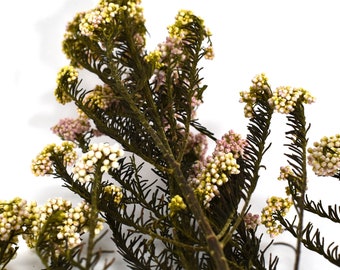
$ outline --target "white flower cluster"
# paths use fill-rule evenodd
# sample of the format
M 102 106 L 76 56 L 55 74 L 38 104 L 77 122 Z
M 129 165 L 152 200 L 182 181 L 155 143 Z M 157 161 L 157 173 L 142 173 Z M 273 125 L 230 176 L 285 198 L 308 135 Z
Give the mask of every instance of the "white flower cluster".
M 24 234 L 22 235 L 28 246 L 33 248 L 37 245 L 39 240 L 46 234 L 49 235 L 45 238 L 54 243 L 58 243 L 55 247 L 56 254 L 61 254 L 67 249 L 71 249 L 80 244 L 81 242 L 81 236 L 87 229 L 87 223 L 90 216 L 91 207 L 84 201 L 80 203 L 75 207 L 72 207 L 72 203 L 70 201 L 60 198 L 55 198 L 53 199 L 49 199 L 46 204 L 39 207 L 35 204 L 31 204 L 28 208 L 29 216 L 26 220 L 26 226 L 27 228 Z M 103 223 L 99 220 L 95 232 L 97 235 L 103 227 Z
M 7 241 L 16 234 L 20 234 L 23 225 L 25 220 L 29 215 L 27 208 L 27 201 L 17 197 L 12 200 L 6 201 L 0 200 L 0 241 Z M 13 241 L 13 239 L 10 240 Z
M 316 142 L 313 144 L 314 148 L 308 148 L 308 154 L 309 152 L 308 160 L 308 164 L 311 165 L 313 170 L 316 175 L 323 176 L 331 176 L 337 173 L 340 167 L 340 134 L 336 134 L 335 136 L 325 137 L 321 138 L 320 142 Z
M 76 164 L 73 169 L 74 177 L 73 175 L 74 180 L 77 180 L 82 183 L 91 182 L 94 178 L 94 173 L 96 169 L 96 166 L 100 166 L 100 172 L 106 172 L 110 169 L 114 169 L 118 167 L 118 161 L 119 157 L 123 156 L 124 152 L 120 148 L 118 144 L 112 145 L 105 143 L 100 143 L 98 144 L 94 144 L 90 145 L 88 153 L 87 151 Z
M 302 88 L 295 88 L 288 86 L 280 86 L 274 91 L 273 95 L 269 100 L 269 104 L 271 104 L 276 111 L 283 114 L 287 114 L 295 110 L 295 107 L 298 100 L 302 97 L 302 102 L 308 104 L 312 104 L 315 100 L 315 98 L 306 90 Z

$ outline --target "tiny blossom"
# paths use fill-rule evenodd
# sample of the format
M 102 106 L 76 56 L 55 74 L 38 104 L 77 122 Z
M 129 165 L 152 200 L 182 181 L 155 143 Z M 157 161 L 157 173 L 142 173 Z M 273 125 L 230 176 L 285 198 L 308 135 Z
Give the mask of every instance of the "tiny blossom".
M 53 162 L 50 158 L 54 155 L 63 156 L 64 166 L 68 166 L 73 164 L 77 158 L 77 154 L 75 150 L 76 145 L 72 142 L 68 141 L 62 141 L 61 145 L 51 144 L 47 145 L 32 161 L 31 165 L 31 169 L 32 173 L 36 176 L 43 176 L 47 174 L 53 174 Z
M 118 144 L 114 145 L 111 145 L 107 143 L 100 143 L 98 144 L 94 144 L 90 145 L 88 152 L 84 153 L 80 160 L 76 163 L 73 169 L 74 179 L 82 183 L 91 182 L 94 178 L 94 174 L 98 161 L 100 164 L 100 172 L 106 172 L 110 169 L 114 169 L 118 167 L 118 158 L 124 154 L 123 150 L 119 148 Z
M 210 60 L 214 59 L 214 51 L 212 46 L 210 46 L 204 49 L 205 53 L 204 55 L 205 59 Z
M 244 138 L 243 140 L 241 135 L 236 133 L 232 130 L 229 131 L 229 132 L 223 135 L 221 139 L 216 141 L 216 145 L 214 150 L 213 155 L 215 155 L 220 152 L 229 152 L 233 153 L 235 159 L 243 155 L 243 153 L 244 149 L 247 144 L 247 142 Z
M 276 111 L 283 114 L 287 114 L 295 110 L 295 106 L 296 106 L 298 100 L 301 98 L 303 103 L 310 104 L 314 102 L 315 100 L 308 91 L 302 88 L 293 88 L 289 86 L 280 86 L 274 92 L 272 96 L 269 100 L 269 104 L 271 104 Z
M 164 65 L 160 62 L 161 58 L 161 52 L 157 50 L 151 52 L 145 56 L 145 60 L 150 63 L 153 63 L 156 69 L 158 69 Z
M 187 207 L 183 199 L 180 195 L 175 195 L 171 200 L 169 203 L 170 216 L 176 215 L 174 214 L 177 212 L 183 210 L 185 210 Z
M 313 148 L 308 148 L 308 152 L 309 154 L 307 158 L 308 160 L 308 164 L 312 166 L 312 169 L 316 175 L 323 176 L 330 176 L 334 175 L 339 171 L 340 165 L 340 134 L 336 134 L 335 136 L 325 137 L 321 138 L 319 142 L 314 142 Z
M 62 68 L 61 68 L 57 75 L 57 86 L 54 92 L 56 99 L 59 103 L 64 104 L 71 102 L 72 100 L 68 92 L 71 85 L 76 84 L 78 81 L 78 72 L 75 67 L 71 66 L 66 66 Z
M 290 208 L 293 204 L 292 200 L 290 197 L 284 198 L 273 196 L 268 199 L 267 200 L 267 206 L 265 206 L 262 210 L 261 221 L 262 225 L 263 223 L 267 229 L 267 233 L 272 237 L 274 237 L 282 233 L 283 229 L 282 225 L 278 223 L 275 219 L 274 215 L 280 215 L 283 217 L 287 214 Z
M 243 219 L 246 227 L 246 229 L 250 230 L 255 230 L 256 227 L 260 224 L 261 224 L 261 220 L 259 215 L 255 214 L 254 215 L 251 213 L 247 213 L 244 217 Z
M 64 140 L 75 142 L 78 136 L 83 134 L 89 131 L 91 127 L 90 123 L 88 119 L 79 118 L 75 119 L 68 118 L 64 118 L 59 121 L 56 125 L 51 128 L 52 132 L 54 133 Z
M 268 79 L 264 73 L 260 74 L 255 76 L 252 80 L 252 84 L 249 89 L 249 91 L 241 91 L 240 94 L 240 100 L 238 100 L 242 103 L 246 103 L 245 107 L 244 108 L 244 113 L 245 117 L 250 118 L 253 116 L 253 107 L 256 103 L 257 99 L 263 97 L 263 95 L 272 96 L 270 87 L 268 83 Z
M 144 36 L 140 33 L 136 33 L 134 36 L 134 40 L 136 45 L 137 45 L 138 48 L 142 48 L 144 47 L 146 42 L 145 37 L 146 36 Z
M 278 180 L 287 180 L 287 179 L 289 175 L 293 175 L 293 172 L 290 166 L 281 166 L 280 169 L 280 174 L 278 178 Z
M 108 194 L 113 197 L 114 202 L 118 204 L 121 200 L 123 196 L 123 194 L 121 188 L 116 186 L 112 184 L 111 185 L 105 186 L 104 189 L 104 193 Z

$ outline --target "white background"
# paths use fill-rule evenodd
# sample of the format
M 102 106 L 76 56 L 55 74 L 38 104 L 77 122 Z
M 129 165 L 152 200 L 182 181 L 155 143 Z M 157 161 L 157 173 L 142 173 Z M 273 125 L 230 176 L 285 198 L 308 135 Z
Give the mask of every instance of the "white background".
M 340 21 L 338 1 L 257 1 L 177 0 L 167 1 L 143 0 L 146 22 L 149 33 L 148 48 L 153 49 L 160 42 L 164 41 L 167 33 L 166 27 L 173 23 L 175 15 L 179 9 L 190 9 L 203 18 L 213 34 L 212 38 L 215 50 L 215 60 L 204 63 L 203 75 L 208 88 L 205 94 L 205 102 L 199 110 L 199 117 L 202 123 L 214 132 L 217 137 L 221 137 L 227 130 L 233 129 L 245 136 L 247 120 L 243 116 L 243 104 L 238 103 L 240 90 L 248 90 L 251 80 L 256 74 L 266 72 L 273 89 L 281 84 L 307 88 L 318 99 L 315 104 L 306 106 L 307 120 L 313 124 L 309 133 L 310 143 L 319 140 L 321 136 L 329 136 L 340 132 L 339 117 L 340 38 L 339 40 Z M 74 113 L 74 108 L 60 105 L 55 101 L 53 94 L 57 71 L 68 63 L 61 50 L 61 44 L 66 24 L 77 12 L 92 8 L 97 2 L 93 0 L 32 0 L 2 1 L 0 18 L 1 32 L 0 53 L 1 102 L 0 110 L 1 124 L 1 178 L 0 199 L 10 199 L 17 196 L 43 203 L 50 197 L 62 196 L 68 199 L 73 199 L 72 194 L 61 188 L 61 182 L 51 178 L 37 178 L 32 175 L 30 169 L 31 161 L 47 143 L 58 142 L 58 138 L 49 129 L 60 119 Z M 283 185 L 276 181 L 280 165 L 286 165 L 282 147 L 284 140 L 284 117 L 276 116 L 270 140 L 274 143 L 265 161 L 268 171 L 263 171 L 259 189 L 254 196 L 253 212 L 258 212 L 263 206 L 267 197 L 273 195 L 283 195 Z M 317 178 L 309 173 L 309 196 L 317 201 L 322 198 L 326 204 L 339 204 L 339 182 L 333 179 Z M 9 269 L 41 269 L 34 255 L 22 247 L 16 260 L 10 265 Z M 314 254 L 304 251 L 300 269 L 338 269 Z M 322 227 L 322 232 L 326 237 L 326 243 L 335 242 L 340 243 L 339 228 L 331 225 L 323 220 L 315 220 L 316 226 Z M 281 256 L 280 270 L 292 269 L 293 253 L 288 247 L 272 248 L 274 253 Z M 288 233 L 279 237 L 279 241 L 290 241 Z M 112 269 L 122 269 L 117 262 Z

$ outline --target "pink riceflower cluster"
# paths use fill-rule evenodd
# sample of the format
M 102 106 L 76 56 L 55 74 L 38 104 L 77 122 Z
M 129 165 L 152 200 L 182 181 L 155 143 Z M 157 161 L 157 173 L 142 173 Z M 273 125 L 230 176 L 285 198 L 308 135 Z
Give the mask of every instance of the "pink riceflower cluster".
M 57 135 L 63 140 L 75 142 L 79 136 L 80 136 L 89 131 L 90 131 L 91 127 L 90 123 L 88 119 L 78 118 L 74 119 L 68 118 L 64 118 L 59 121 L 56 125 L 51 128 L 52 132 Z
M 123 156 L 124 152 L 119 146 L 118 144 L 112 145 L 105 143 L 101 143 L 97 144 L 91 144 L 89 147 L 89 151 L 83 154 L 83 155 L 77 162 L 73 168 L 73 174 L 74 172 L 73 179 L 83 183 L 91 182 L 94 178 L 94 174 L 97 166 L 100 166 L 100 172 L 106 172 L 110 169 L 114 169 L 119 166 L 118 161 L 119 157 Z
M 32 161 L 31 165 L 31 169 L 32 173 L 36 176 L 43 176 L 54 173 L 53 166 L 53 162 L 51 158 L 55 155 L 58 156 L 62 156 L 63 158 L 64 165 L 67 166 L 73 165 L 77 157 L 76 146 L 73 142 L 65 141 L 60 144 L 62 145 L 51 144 L 47 145 Z
M 56 198 L 52 199 L 49 199 L 45 205 L 31 207 L 29 218 L 26 221 L 26 226 L 27 228 L 23 236 L 29 248 L 35 248 L 42 239 L 53 243 L 54 251 L 56 255 L 62 254 L 67 250 L 74 248 L 81 243 L 81 235 L 87 231 L 87 225 L 88 221 L 91 217 L 91 210 L 90 205 L 83 201 L 73 208 L 70 201 L 60 198 Z M 97 234 L 103 229 L 103 224 L 101 220 L 97 220 L 95 233 Z
M 219 196 L 219 192 L 218 187 L 228 182 L 228 176 L 235 174 L 239 174 L 239 166 L 237 163 L 237 158 L 243 151 L 242 147 L 246 145 L 244 141 L 235 133 L 231 132 L 232 136 L 230 137 L 238 138 L 237 140 L 231 140 L 232 145 L 228 146 L 228 141 L 222 138 L 217 144 L 216 148 L 213 153 L 212 156 L 208 156 L 203 162 L 199 162 L 194 165 L 193 170 L 194 170 L 193 175 L 189 177 L 189 181 L 193 186 L 196 194 L 202 199 L 203 203 L 206 207 L 209 207 L 211 201 L 215 196 Z M 238 150 L 235 154 L 229 150 L 234 149 Z M 238 146 L 234 145 L 238 142 L 241 144 Z M 230 136 L 225 136 L 228 138 Z
M 283 114 L 287 114 L 290 113 L 295 110 L 295 107 L 298 100 L 302 98 L 302 102 L 306 104 L 310 104 L 314 102 L 315 98 L 306 90 L 302 88 L 295 88 L 288 86 L 281 86 L 277 88 L 275 90 L 272 96 L 269 100 L 269 103 L 274 109 L 276 111 Z
M 197 99 L 197 95 L 194 95 L 191 100 L 191 109 L 192 107 L 191 118 L 194 119 L 195 119 L 197 115 L 197 108 L 202 104 L 202 100 L 198 98 Z
M 61 139 L 69 141 L 76 142 L 77 138 L 87 132 L 91 131 L 93 135 L 98 136 L 102 135 L 98 130 L 91 127 L 90 121 L 86 114 L 78 108 L 78 118 L 73 119 L 69 118 L 61 119 L 56 125 L 51 128 L 52 132 L 59 136 Z M 85 104 L 91 108 L 98 107 L 104 110 L 110 107 L 113 103 L 118 101 L 114 98 L 114 94 L 111 88 L 107 85 L 97 85 L 94 89 L 88 92 L 85 96 L 83 102 Z
M 290 166 L 281 166 L 280 169 L 280 174 L 278 178 L 278 180 L 287 180 L 287 178 L 289 175 L 293 175 L 293 172 Z
M 275 196 L 273 196 L 268 199 L 267 200 L 267 206 L 265 206 L 262 210 L 261 218 L 261 222 L 267 229 L 267 233 L 272 237 L 274 237 L 282 233 L 284 230 L 281 224 L 278 223 L 275 219 L 274 215 L 281 215 L 283 218 L 287 214 L 290 208 L 293 204 L 291 197 L 283 198 Z
M 145 56 L 145 60 L 148 62 L 153 63 L 155 67 L 153 80 L 155 81 L 157 86 L 156 90 L 162 85 L 164 85 L 166 81 L 166 75 L 164 69 L 170 66 L 172 71 L 171 75 L 171 79 L 176 83 L 178 79 L 178 64 L 180 61 L 184 61 L 186 56 L 183 52 L 182 47 L 182 40 L 178 38 L 174 37 L 167 37 L 165 42 L 158 44 L 156 50 L 152 52 Z M 177 62 L 176 66 L 172 65 Z
M 270 86 L 268 83 L 268 79 L 264 73 L 263 73 L 256 75 L 252 80 L 252 84 L 249 89 L 249 91 L 241 91 L 240 94 L 240 98 L 239 102 L 243 103 L 247 103 L 246 104 L 244 108 L 244 113 L 245 117 L 249 118 L 253 117 L 253 108 L 258 98 L 262 97 L 264 93 L 267 93 L 270 97 L 271 95 L 271 91 Z
M 251 230 L 255 230 L 258 225 L 261 224 L 261 220 L 259 215 L 257 214 L 247 213 L 244 217 L 243 219 L 246 227 L 246 229 Z
M 243 153 L 244 149 L 247 144 L 247 142 L 244 138 L 243 140 L 241 135 L 236 133 L 232 130 L 230 130 L 230 131 L 222 136 L 222 138 L 216 141 L 216 145 L 213 154 L 214 155 L 218 154 L 220 152 L 229 152 L 233 153 L 234 157 L 234 158 L 238 158 L 243 155 Z
M 206 135 L 199 133 L 195 134 L 191 132 L 189 133 L 188 144 L 187 142 L 185 153 L 189 153 L 192 149 L 196 155 L 197 156 L 198 156 L 200 161 L 203 161 L 205 157 L 208 147 L 208 143 Z
M 307 158 L 308 160 L 308 164 L 312 166 L 312 169 L 316 175 L 323 176 L 332 176 L 339 172 L 340 164 L 340 134 L 336 134 L 335 136 L 325 137 L 321 138 L 319 142 L 314 142 L 313 147 L 307 149 L 309 154 Z

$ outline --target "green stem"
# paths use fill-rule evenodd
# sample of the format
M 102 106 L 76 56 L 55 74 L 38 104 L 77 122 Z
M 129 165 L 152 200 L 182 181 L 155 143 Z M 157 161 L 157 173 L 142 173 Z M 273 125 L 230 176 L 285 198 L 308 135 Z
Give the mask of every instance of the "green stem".
M 95 231 L 97 226 L 99 209 L 98 210 L 98 205 L 99 201 L 98 200 L 99 196 L 101 179 L 102 175 L 102 172 L 100 172 L 100 166 L 97 166 L 94 177 L 94 179 L 91 186 L 91 208 L 90 212 L 89 229 L 89 236 L 87 249 L 86 264 L 86 268 L 84 269 L 90 269 L 95 243 L 95 239 L 96 235 Z
M 174 171 L 174 175 L 183 194 L 185 194 L 186 202 L 189 208 L 197 220 L 200 227 L 206 239 L 209 253 L 215 265 L 215 269 L 224 270 L 230 270 L 227 260 L 224 254 L 222 245 L 218 239 L 211 226 L 203 211 L 202 207 L 196 197 L 193 190 L 188 183 L 183 175 L 180 165 L 174 158 L 168 157 L 167 159 Z
M 298 223 L 296 231 L 297 235 L 295 258 L 294 266 L 294 270 L 298 270 L 300 261 L 303 236 L 304 207 L 304 202 L 307 186 L 307 138 L 307 134 L 309 127 L 306 127 L 306 120 L 302 100 L 299 100 L 293 112 L 287 116 L 289 124 L 293 129 L 289 132 L 288 131 L 286 136 L 292 143 L 286 145 L 294 152 L 291 154 L 286 154 L 291 160 L 289 161 L 290 165 L 294 167 L 296 176 L 294 177 L 288 178 L 289 184 L 291 188 L 294 205 L 298 216 Z

